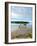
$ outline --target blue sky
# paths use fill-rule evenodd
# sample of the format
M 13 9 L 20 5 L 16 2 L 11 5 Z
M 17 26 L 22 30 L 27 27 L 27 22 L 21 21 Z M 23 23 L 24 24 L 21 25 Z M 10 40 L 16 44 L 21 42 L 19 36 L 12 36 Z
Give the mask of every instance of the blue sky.
M 22 7 L 16 6 L 12 6 L 11 8 L 12 18 L 11 16 L 12 20 L 21 20 L 28 21 L 32 21 L 32 7 Z

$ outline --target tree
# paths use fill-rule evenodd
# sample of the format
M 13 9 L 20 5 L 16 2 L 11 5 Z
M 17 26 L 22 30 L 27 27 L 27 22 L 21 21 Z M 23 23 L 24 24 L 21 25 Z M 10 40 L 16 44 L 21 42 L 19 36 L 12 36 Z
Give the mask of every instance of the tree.
M 26 25 L 30 22 L 24 22 L 24 23 L 26 29 Z
M 26 29 L 26 25 L 30 22 L 19 21 L 11 21 L 11 23 L 13 23 L 20 24 L 19 29 L 22 23 L 23 25 L 24 23 Z

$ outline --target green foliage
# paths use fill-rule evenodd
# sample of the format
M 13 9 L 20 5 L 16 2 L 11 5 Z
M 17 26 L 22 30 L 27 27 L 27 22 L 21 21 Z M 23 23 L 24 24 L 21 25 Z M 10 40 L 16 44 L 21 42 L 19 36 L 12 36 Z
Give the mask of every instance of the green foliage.
M 19 21 L 11 21 L 11 23 L 22 24 L 26 25 L 27 24 L 30 22 Z

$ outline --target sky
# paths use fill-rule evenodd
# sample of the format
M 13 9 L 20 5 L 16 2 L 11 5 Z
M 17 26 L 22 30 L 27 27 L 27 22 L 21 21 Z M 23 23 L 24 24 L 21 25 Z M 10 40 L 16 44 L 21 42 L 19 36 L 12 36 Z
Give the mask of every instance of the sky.
M 19 21 L 17 20 L 25 21 L 32 22 L 32 7 L 27 7 L 15 6 L 11 6 L 11 20 L 16 21 L 14 20 Z

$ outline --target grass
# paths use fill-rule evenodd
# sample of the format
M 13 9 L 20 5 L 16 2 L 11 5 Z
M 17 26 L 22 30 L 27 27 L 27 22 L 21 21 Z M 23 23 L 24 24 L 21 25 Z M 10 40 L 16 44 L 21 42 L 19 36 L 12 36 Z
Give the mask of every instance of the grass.
M 32 33 L 28 33 L 26 34 L 21 35 L 23 34 L 21 34 L 13 36 L 11 39 L 20 38 L 32 38 Z
M 11 39 L 13 39 L 20 38 L 18 39 L 23 38 L 32 38 L 32 28 L 28 28 L 30 27 L 26 28 L 28 31 L 28 32 L 23 34 L 19 33 L 16 32 L 20 29 L 17 29 L 17 31 L 11 32 Z M 23 32 L 23 29 L 25 30 L 25 28 L 24 28 L 20 28 Z

